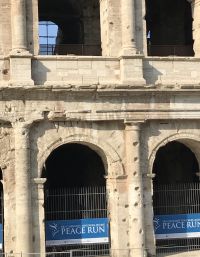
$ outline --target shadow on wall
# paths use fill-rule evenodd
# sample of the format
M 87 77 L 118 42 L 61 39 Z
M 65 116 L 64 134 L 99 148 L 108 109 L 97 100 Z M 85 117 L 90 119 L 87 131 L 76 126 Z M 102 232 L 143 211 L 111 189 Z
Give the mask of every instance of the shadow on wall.
M 50 72 L 50 68 L 49 70 L 46 66 L 44 66 L 42 62 L 37 60 L 33 60 L 32 63 L 32 78 L 34 82 L 35 85 L 44 85 L 44 84 L 47 80 L 47 73 Z
M 150 61 L 146 60 L 148 61 L 144 61 L 143 66 L 143 70 L 144 78 L 146 81 L 147 85 L 150 84 L 156 84 L 157 81 L 160 81 L 160 77 L 164 74 L 162 73 L 150 64 Z

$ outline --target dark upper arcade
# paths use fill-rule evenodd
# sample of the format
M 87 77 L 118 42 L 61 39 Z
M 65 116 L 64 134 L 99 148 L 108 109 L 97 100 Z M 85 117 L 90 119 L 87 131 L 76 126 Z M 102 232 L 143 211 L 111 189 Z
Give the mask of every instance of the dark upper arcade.
M 192 15 L 191 4 L 185 0 L 146 0 L 146 13 L 147 33 L 148 55 L 155 56 L 166 56 L 170 55 L 185 56 L 194 56 L 193 46 L 192 25 L 193 20 Z
M 56 0 L 56 4 L 54 0 L 39 0 L 39 17 L 40 25 L 46 25 L 46 29 L 40 29 L 40 54 L 66 54 L 89 55 L 101 55 L 100 24 L 100 20 L 99 1 L 95 0 Z M 53 24 L 57 26 L 57 31 L 54 31 L 54 36 L 51 28 L 47 28 Z

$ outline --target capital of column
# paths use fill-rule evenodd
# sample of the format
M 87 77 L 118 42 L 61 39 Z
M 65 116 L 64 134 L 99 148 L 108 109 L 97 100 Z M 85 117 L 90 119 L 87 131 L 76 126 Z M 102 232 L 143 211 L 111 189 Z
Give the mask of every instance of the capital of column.
M 23 148 L 28 149 L 29 147 L 29 128 L 31 125 L 31 124 L 23 122 L 16 122 L 12 124 L 12 125 L 14 129 L 15 139 L 15 148 L 16 150 L 20 149 L 19 150 Z
M 122 175 L 120 176 L 105 176 L 103 177 L 107 180 L 126 180 L 127 179 L 127 175 Z
M 34 178 L 33 181 L 36 182 L 34 183 L 38 185 L 43 184 L 45 183 L 47 179 L 45 178 Z
M 33 180 L 34 184 L 39 188 L 37 189 L 43 189 L 44 185 L 44 183 L 45 183 L 47 179 L 45 178 L 34 178 Z
M 13 122 L 12 121 L 12 126 L 14 129 L 14 130 L 18 132 L 18 131 L 22 133 L 19 133 L 23 135 L 28 132 L 29 132 L 30 127 L 31 127 L 34 122 L 34 121 L 38 121 L 36 120 L 26 120 L 25 122 L 24 118 L 19 118 L 19 119 Z
M 139 131 L 140 129 L 141 124 L 142 124 L 146 121 L 144 120 L 132 120 L 126 119 L 124 120 L 125 128 L 128 132 L 129 129 L 130 131 L 137 130 Z
M 154 179 L 156 175 L 155 173 L 147 173 L 147 177 L 151 179 Z

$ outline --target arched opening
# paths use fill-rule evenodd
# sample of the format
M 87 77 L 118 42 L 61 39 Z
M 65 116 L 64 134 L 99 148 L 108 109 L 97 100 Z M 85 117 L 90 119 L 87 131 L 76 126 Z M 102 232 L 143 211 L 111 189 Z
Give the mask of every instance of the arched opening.
M 171 55 L 182 56 L 194 56 L 193 46 L 192 25 L 193 20 L 192 15 L 191 4 L 186 0 L 156 0 L 152 1 L 150 0 L 146 0 L 146 17 L 147 39 L 148 55 L 153 56 L 167 56 Z
M 57 25 L 58 29 L 56 37 L 56 41 L 53 43 L 40 44 L 40 53 L 42 54 L 55 55 L 53 54 L 62 55 L 66 55 L 70 54 L 79 55 L 101 55 L 100 23 L 100 14 L 99 1 L 95 0 L 88 0 L 84 1 L 80 0 L 75 1 L 67 0 L 60 0 L 56 1 L 50 0 L 38 0 L 39 20 L 39 27 L 41 21 L 46 21 L 47 26 L 50 33 L 51 33 L 52 28 L 51 24 L 53 23 Z M 40 36 L 41 30 L 39 30 L 39 38 Z M 48 50 L 44 51 L 45 47 Z M 42 52 L 41 47 L 43 50 Z
M 199 171 L 199 166 L 196 158 L 193 152 L 183 143 L 176 141 L 172 141 L 159 149 L 156 156 L 153 166 L 153 172 L 155 176 L 153 183 L 153 198 L 154 220 L 154 227 L 156 242 L 156 248 L 158 253 L 166 253 L 190 251 L 200 249 L 200 231 L 199 227 L 200 217 L 200 189 L 198 173 Z
M 109 233 L 107 213 L 106 185 L 105 176 L 105 171 L 103 163 L 99 155 L 94 151 L 85 145 L 74 143 L 70 143 L 61 146 L 54 150 L 46 160 L 42 173 L 42 177 L 48 178 L 45 184 L 45 213 L 46 235 L 46 252 L 64 252 L 73 256 L 91 256 L 109 255 Z
M 2 174 L 2 170 L 0 168 L 0 252 L 4 252 L 4 205 L 3 190 L 3 186 L 2 182 L 3 178 Z

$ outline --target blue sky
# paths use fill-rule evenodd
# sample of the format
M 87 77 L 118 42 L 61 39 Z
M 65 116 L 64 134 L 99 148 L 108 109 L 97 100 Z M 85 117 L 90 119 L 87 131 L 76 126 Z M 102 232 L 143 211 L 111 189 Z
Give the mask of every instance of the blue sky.
M 48 21 L 41 21 L 39 24 L 39 30 L 40 44 L 55 44 L 56 36 L 57 36 L 58 26 L 52 22 Z

